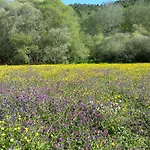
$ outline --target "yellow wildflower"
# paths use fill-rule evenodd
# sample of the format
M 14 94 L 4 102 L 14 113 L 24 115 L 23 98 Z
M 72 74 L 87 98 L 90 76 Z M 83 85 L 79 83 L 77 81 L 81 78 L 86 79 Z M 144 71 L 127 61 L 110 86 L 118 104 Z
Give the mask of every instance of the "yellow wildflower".
M 0 124 L 4 124 L 5 123 L 3 119 L 1 122 L 0 120 Z
M 7 134 L 3 133 L 0 135 L 4 136 Z
M 40 134 L 36 133 L 35 136 L 38 136 Z
M 26 140 L 29 144 L 30 140 L 29 139 Z
M 115 143 L 112 142 L 112 146 L 115 146 Z
M 14 139 L 12 138 L 11 137 L 10 142 L 14 142 Z
M 25 128 L 25 132 L 28 132 L 29 129 L 27 128 Z
M 21 125 L 19 124 L 15 124 L 16 127 L 19 127 Z
M 118 99 L 119 98 L 122 96 L 118 95 Z
M 7 114 L 6 116 L 7 120 L 9 117 Z
M 1 130 L 5 130 L 5 128 L 3 127 L 1 127 Z
M 19 117 L 18 120 L 21 120 L 21 117 Z

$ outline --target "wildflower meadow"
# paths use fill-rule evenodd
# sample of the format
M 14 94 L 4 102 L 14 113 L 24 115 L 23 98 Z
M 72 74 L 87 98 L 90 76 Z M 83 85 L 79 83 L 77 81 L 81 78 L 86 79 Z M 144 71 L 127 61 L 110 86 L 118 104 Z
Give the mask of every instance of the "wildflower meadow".
M 146 150 L 150 149 L 150 68 L 150 64 L 144 64 L 82 64 L 60 65 L 35 65 L 13 66 L 0 66 L 0 150 Z

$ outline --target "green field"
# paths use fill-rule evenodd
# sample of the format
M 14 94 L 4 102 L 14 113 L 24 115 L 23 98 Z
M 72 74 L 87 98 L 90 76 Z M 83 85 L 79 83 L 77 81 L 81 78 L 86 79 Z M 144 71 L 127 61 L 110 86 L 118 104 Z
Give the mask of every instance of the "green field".
M 62 65 L 16 66 L 0 66 L 0 150 L 64 150 L 119 150 L 145 150 L 150 148 L 149 139 L 150 141 L 150 64 L 82 64 L 78 65 Z

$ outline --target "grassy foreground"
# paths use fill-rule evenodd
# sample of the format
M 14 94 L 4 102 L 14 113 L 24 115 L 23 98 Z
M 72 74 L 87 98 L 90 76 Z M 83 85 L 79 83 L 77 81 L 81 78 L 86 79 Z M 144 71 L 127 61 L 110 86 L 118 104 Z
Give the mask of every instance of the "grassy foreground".
M 19 150 L 61 150 L 65 149 L 70 150 L 121 150 L 125 149 L 134 150 L 145 150 L 150 148 L 149 142 L 150 138 L 150 64 L 82 64 L 78 65 L 52 65 L 30 66 L 1 66 L 0 69 L 0 149 Z

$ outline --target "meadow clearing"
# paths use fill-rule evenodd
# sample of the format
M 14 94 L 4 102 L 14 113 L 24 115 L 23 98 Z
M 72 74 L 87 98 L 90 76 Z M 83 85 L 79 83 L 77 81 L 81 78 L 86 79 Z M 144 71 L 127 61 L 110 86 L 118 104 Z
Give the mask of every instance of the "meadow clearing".
M 5 66 L 0 66 L 0 150 L 47 150 L 102 150 L 145 150 L 150 148 L 149 139 L 150 141 L 150 64 L 75 64 L 70 65 L 61 65 Z

